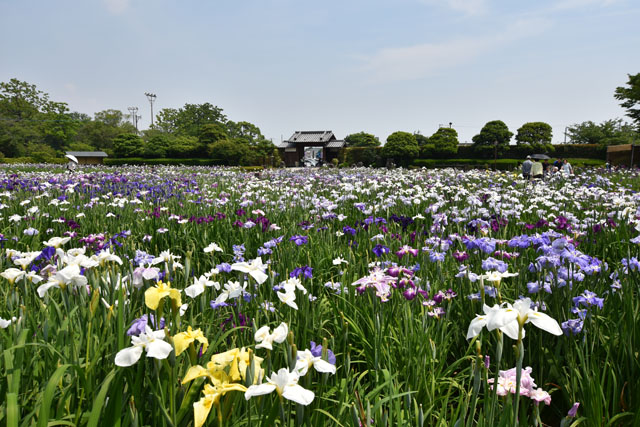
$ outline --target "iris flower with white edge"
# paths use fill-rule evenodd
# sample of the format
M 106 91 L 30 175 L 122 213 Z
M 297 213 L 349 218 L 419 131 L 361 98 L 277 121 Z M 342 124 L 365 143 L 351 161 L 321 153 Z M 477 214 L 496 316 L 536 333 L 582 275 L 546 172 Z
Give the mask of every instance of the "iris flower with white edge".
M 262 284 L 267 280 L 268 276 L 265 272 L 266 266 L 262 261 L 260 257 L 253 259 L 250 263 L 245 262 L 241 262 L 235 263 L 231 265 L 231 270 L 238 271 L 250 275 L 258 284 Z
M 146 350 L 147 357 L 152 357 L 158 359 L 166 359 L 174 348 L 164 340 L 165 336 L 164 330 L 154 331 L 148 326 L 145 326 L 145 332 L 137 336 L 132 336 L 131 339 L 132 346 L 121 350 L 116 354 L 115 361 L 115 365 L 122 367 L 129 367 L 136 363 L 141 357 L 143 350 Z
M 530 323 L 539 328 L 554 335 L 559 336 L 563 334 L 562 330 L 556 320 L 545 314 L 531 308 L 531 298 L 525 298 L 514 302 L 513 306 L 507 303 L 507 307 L 501 308 L 492 313 L 487 320 L 487 329 L 492 330 L 502 328 L 517 321 L 518 326 L 523 328 L 526 323 Z
M 214 242 L 213 242 L 203 249 L 204 253 L 217 252 L 223 252 L 223 250 L 219 245 Z
M 201 294 L 205 291 L 205 287 L 215 287 L 216 290 L 220 290 L 220 283 L 208 279 L 205 275 L 201 275 L 200 277 L 196 279 L 194 277 L 194 284 L 184 289 L 185 294 L 191 298 L 195 298 Z
M 496 311 L 500 310 L 500 306 L 496 304 L 492 307 L 490 307 L 485 304 L 483 307 L 484 315 L 478 315 L 470 322 L 466 338 L 470 339 L 478 335 L 487 324 L 488 320 L 494 315 Z M 512 339 L 517 340 L 519 327 L 517 321 L 515 321 L 498 328 Z M 525 333 L 523 328 L 522 336 L 524 339 Z
M 272 342 L 280 343 L 284 342 L 288 334 L 288 326 L 286 323 L 282 322 L 279 326 L 274 329 L 273 333 L 270 333 L 270 328 L 266 325 L 257 330 L 254 336 L 255 341 L 259 343 L 255 348 L 265 348 L 272 351 Z
M 336 373 L 336 369 L 335 365 L 329 363 L 318 356 L 314 356 L 308 348 L 302 352 L 297 352 L 297 361 L 295 367 L 296 372 L 298 372 L 300 376 L 305 376 L 309 368 L 314 367 L 316 371 L 323 373 L 329 373 L 334 374 Z
M 227 301 L 228 299 L 232 299 L 237 298 L 243 295 L 248 284 L 245 281 L 242 285 L 237 281 L 230 281 L 224 285 L 224 289 L 219 295 L 216 299 L 216 303 L 221 303 Z
M 315 396 L 314 392 L 306 389 L 298 385 L 299 375 L 296 371 L 290 372 L 286 368 L 282 368 L 276 373 L 272 373 L 271 377 L 267 378 L 267 383 L 256 385 L 251 385 L 244 394 L 246 401 L 255 396 L 265 395 L 275 391 L 281 396 L 287 399 L 302 405 L 308 405 L 313 401 Z
M 68 285 L 81 286 L 85 286 L 88 282 L 86 277 L 80 274 L 80 267 L 76 264 L 72 264 L 56 272 L 53 276 L 49 277 L 49 281 L 37 288 L 37 292 L 41 299 L 43 298 L 47 291 L 52 287 L 65 289 Z
M 65 238 L 59 237 L 53 237 L 46 241 L 41 242 L 46 246 L 52 246 L 56 248 L 60 247 L 62 245 L 67 243 L 71 238 L 69 237 L 63 237 Z

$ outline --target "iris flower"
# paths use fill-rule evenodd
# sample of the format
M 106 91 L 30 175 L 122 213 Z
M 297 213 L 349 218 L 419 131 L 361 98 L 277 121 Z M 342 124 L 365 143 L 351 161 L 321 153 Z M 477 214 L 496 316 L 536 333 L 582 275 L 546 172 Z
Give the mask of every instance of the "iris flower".
M 166 359 L 174 348 L 164 340 L 165 336 L 164 330 L 154 331 L 146 325 L 145 332 L 137 336 L 132 336 L 131 339 L 132 346 L 119 351 L 116 355 L 115 360 L 116 366 L 125 367 L 131 366 L 139 360 L 144 349 L 148 357 L 152 357 L 158 359 Z
M 145 292 L 145 303 L 147 307 L 155 311 L 158 307 L 160 300 L 168 296 L 175 302 L 177 306 L 182 305 L 181 300 L 180 290 L 172 288 L 171 287 L 170 283 L 165 283 L 159 280 L 155 287 L 148 288 Z
M 562 329 L 556 320 L 545 314 L 531 308 L 531 302 L 530 298 L 525 298 L 514 302 L 513 306 L 507 303 L 507 307 L 500 308 L 492 312 L 487 319 L 487 326 L 488 330 L 493 330 L 498 328 L 511 327 L 515 322 L 519 327 L 523 327 L 526 323 L 531 323 L 535 326 L 545 331 L 557 336 L 562 335 Z
M 176 334 L 173 338 L 175 348 L 176 352 L 176 356 L 178 356 L 185 350 L 189 347 L 189 345 L 197 341 L 202 344 L 202 352 L 204 353 L 207 349 L 208 345 L 208 341 L 206 337 L 202 333 L 201 329 L 192 330 L 191 326 L 188 326 L 187 331 Z
M 297 361 L 295 366 L 295 370 L 302 376 L 306 375 L 309 368 L 314 367 L 318 372 L 336 374 L 336 367 L 332 364 L 324 360 L 319 356 L 315 356 L 308 348 L 302 352 L 297 352 Z
M 49 289 L 54 287 L 57 288 L 65 289 L 68 285 L 81 286 L 87 285 L 87 278 L 80 274 L 80 267 L 76 264 L 72 264 L 61 270 L 57 271 L 54 275 L 49 277 L 49 281 L 37 288 L 38 294 L 42 299 Z
M 266 325 L 257 330 L 254 336 L 255 341 L 259 343 L 255 348 L 264 348 L 272 350 L 272 342 L 281 343 L 287 338 L 288 332 L 288 325 L 283 322 L 278 327 L 274 329 L 273 333 L 270 333 L 270 328 Z
M 304 388 L 298 384 L 299 375 L 296 371 L 290 372 L 287 368 L 282 368 L 276 373 L 272 373 L 270 378 L 267 378 L 267 383 L 250 386 L 245 393 L 245 399 L 248 400 L 255 396 L 265 395 L 276 391 L 282 397 L 302 405 L 309 405 L 313 400 L 315 396 L 314 392 Z
M 262 284 L 267 280 L 268 276 L 265 272 L 266 266 L 262 261 L 260 257 L 253 259 L 250 263 L 245 262 L 241 262 L 235 263 L 231 265 L 231 270 L 238 271 L 250 275 L 258 284 Z
M 15 281 L 19 279 L 25 275 L 25 271 L 15 268 L 9 268 L 1 273 L 0 272 L 0 276 L 8 280 L 11 284 L 15 283 Z

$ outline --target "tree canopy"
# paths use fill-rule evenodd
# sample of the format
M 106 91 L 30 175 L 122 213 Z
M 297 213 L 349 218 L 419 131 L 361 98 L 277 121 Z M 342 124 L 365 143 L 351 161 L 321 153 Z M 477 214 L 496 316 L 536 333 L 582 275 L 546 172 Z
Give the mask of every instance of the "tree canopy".
M 552 141 L 552 127 L 548 124 L 544 122 L 529 122 L 522 125 L 518 130 L 516 136 L 516 141 L 518 145 L 528 146 L 535 149 L 541 150 L 545 150 L 549 149 Z
M 637 140 L 639 136 L 635 130 L 633 125 L 618 118 L 610 120 L 597 124 L 592 121 L 588 121 L 573 125 L 567 128 L 567 132 L 571 143 L 576 144 L 595 144 L 603 146 L 610 145 L 630 144 Z
M 628 79 L 627 86 L 616 88 L 614 96 L 617 100 L 622 101 L 620 105 L 627 110 L 626 115 L 631 118 L 634 123 L 635 123 L 636 129 L 640 131 L 640 73 L 633 75 L 628 75 Z
M 382 148 L 382 154 L 385 158 L 392 159 L 398 164 L 406 165 L 414 158 L 418 157 L 419 151 L 418 145 L 414 135 L 408 132 L 397 131 L 388 136 L 386 144 Z
M 497 147 L 498 155 L 508 148 L 510 140 L 513 135 L 509 130 L 506 124 L 502 121 L 498 120 L 494 120 L 486 123 L 481 130 L 479 134 L 475 135 L 472 139 L 475 149 L 480 151 L 489 150 L 493 150 Z
M 346 147 L 376 147 L 380 146 L 380 142 L 378 138 L 371 134 L 370 134 L 363 131 L 361 132 L 348 135 L 344 139 Z
M 457 131 L 453 128 L 441 127 L 429 138 L 429 144 L 433 146 L 434 153 L 438 155 L 453 155 L 457 153 L 458 145 L 459 144 Z

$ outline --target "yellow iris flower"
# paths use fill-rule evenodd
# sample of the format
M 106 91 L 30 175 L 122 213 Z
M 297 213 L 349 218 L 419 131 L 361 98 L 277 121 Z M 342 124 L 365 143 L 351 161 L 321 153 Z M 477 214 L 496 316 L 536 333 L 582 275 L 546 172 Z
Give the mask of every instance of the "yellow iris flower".
M 182 332 L 175 335 L 173 338 L 176 356 L 179 356 L 182 352 L 188 348 L 190 344 L 196 341 L 200 342 L 203 346 L 203 354 L 207 349 L 208 345 L 208 341 L 200 329 L 193 331 L 190 325 L 186 332 Z
M 248 389 L 241 384 L 224 382 L 219 382 L 212 385 L 206 384 L 203 391 L 204 395 L 199 401 L 193 404 L 194 410 L 194 427 L 200 427 L 204 425 L 213 405 L 218 406 L 221 397 L 226 393 L 232 391 L 240 391 L 244 392 Z
M 231 382 L 244 380 L 246 375 L 246 370 L 250 363 L 251 351 L 244 348 L 240 349 L 236 348 L 226 352 L 213 355 L 210 362 L 207 363 L 206 368 L 198 365 L 191 367 L 187 372 L 182 382 L 184 384 L 196 378 L 204 376 L 208 377 L 213 382 L 220 381 L 224 381 L 227 376 Z M 259 367 L 264 359 L 253 355 L 253 361 L 254 365 L 253 382 L 254 384 L 261 381 L 265 371 Z
M 169 296 L 175 303 L 177 307 L 182 306 L 180 291 L 171 287 L 170 283 L 165 283 L 159 280 L 155 287 L 148 288 L 145 292 L 145 303 L 149 309 L 156 310 L 159 304 L 160 300 L 167 296 Z

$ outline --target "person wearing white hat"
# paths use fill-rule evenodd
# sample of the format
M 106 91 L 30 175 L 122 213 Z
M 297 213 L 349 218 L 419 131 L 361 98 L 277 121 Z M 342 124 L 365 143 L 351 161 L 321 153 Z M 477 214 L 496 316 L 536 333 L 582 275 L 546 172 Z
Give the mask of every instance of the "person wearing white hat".
M 531 171 L 532 165 L 531 156 L 529 155 L 523 163 L 522 166 L 522 174 L 524 179 L 529 180 L 530 180 L 531 176 Z

